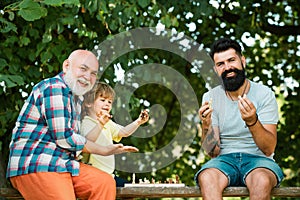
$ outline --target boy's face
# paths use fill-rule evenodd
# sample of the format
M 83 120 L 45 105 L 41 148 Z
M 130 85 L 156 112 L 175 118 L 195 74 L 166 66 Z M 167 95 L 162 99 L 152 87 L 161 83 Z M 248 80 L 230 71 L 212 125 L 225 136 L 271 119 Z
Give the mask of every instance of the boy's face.
M 95 101 L 93 107 L 93 108 L 95 112 L 95 113 L 99 114 L 100 112 L 105 113 L 109 113 L 111 111 L 113 102 L 113 99 L 108 97 L 98 96 Z

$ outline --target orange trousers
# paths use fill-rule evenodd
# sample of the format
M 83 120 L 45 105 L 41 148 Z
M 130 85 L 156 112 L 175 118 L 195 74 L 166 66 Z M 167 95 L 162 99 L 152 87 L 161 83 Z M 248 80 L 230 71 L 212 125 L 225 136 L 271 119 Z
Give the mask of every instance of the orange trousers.
M 11 176 L 10 180 L 14 188 L 18 190 L 26 200 L 74 200 L 77 198 L 81 199 L 98 200 L 116 200 L 116 185 L 115 181 L 112 176 L 96 168 L 86 164 L 80 163 L 80 171 L 79 176 L 73 176 L 69 173 L 44 172 L 34 173 L 12 177 Z

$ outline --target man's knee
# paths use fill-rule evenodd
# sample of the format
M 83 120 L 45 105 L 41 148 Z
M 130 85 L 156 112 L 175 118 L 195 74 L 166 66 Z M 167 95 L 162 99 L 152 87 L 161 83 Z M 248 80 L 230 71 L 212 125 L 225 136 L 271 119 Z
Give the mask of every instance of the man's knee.
M 217 169 L 213 168 L 209 168 L 202 171 L 198 176 L 198 181 L 200 186 L 203 185 L 207 185 L 207 183 L 214 183 L 211 185 L 217 185 L 221 187 L 226 187 L 228 183 L 228 179 L 227 178 L 222 172 Z
M 249 174 L 246 178 L 246 182 L 248 187 L 256 186 L 259 187 L 264 188 L 262 187 L 272 188 L 276 186 L 277 184 L 277 179 L 274 173 L 271 171 L 267 169 L 262 168 L 258 168 L 249 173 Z

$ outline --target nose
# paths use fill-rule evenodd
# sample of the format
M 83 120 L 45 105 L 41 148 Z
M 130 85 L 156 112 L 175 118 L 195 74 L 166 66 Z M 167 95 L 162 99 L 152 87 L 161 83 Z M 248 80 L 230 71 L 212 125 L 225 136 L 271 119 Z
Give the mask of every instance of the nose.
M 224 70 L 226 70 L 230 68 L 229 62 L 224 62 Z
M 88 72 L 87 71 L 84 75 L 84 78 L 89 81 L 91 80 L 91 74 Z

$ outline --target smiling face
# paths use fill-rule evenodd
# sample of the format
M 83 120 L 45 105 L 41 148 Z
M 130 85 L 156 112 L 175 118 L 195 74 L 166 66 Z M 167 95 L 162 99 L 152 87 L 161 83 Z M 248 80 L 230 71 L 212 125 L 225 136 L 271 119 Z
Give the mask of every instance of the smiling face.
M 94 54 L 92 52 L 84 50 L 77 50 L 73 52 L 72 52 L 67 60 L 64 61 L 63 66 L 63 70 L 65 74 L 65 75 L 64 79 L 66 83 L 70 88 L 74 94 L 80 96 L 91 90 L 95 83 L 97 78 L 98 66 L 98 61 Z
M 82 106 L 83 116 L 87 115 L 96 119 L 98 114 L 106 113 L 110 113 L 114 99 L 115 95 L 115 92 L 112 87 L 107 84 L 103 82 L 98 82 L 95 86 L 91 91 L 84 95 L 84 101 Z
M 98 96 L 100 97 L 97 97 L 93 104 L 92 109 L 93 107 L 94 112 L 98 114 L 101 113 L 108 113 L 110 112 L 112 108 L 113 100 L 112 98 L 108 97 Z
M 239 89 L 243 84 L 246 78 L 244 66 L 245 66 L 245 60 L 244 56 L 239 56 L 234 49 L 231 48 L 227 50 L 220 52 L 214 54 L 214 57 L 215 69 L 219 77 L 222 79 L 225 90 L 230 91 L 235 91 Z

